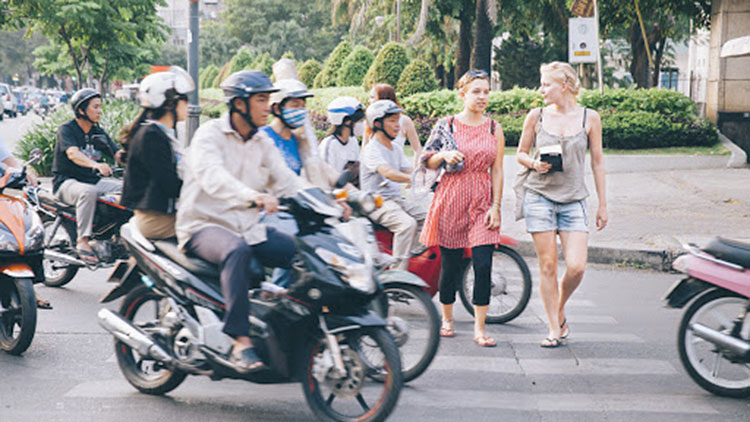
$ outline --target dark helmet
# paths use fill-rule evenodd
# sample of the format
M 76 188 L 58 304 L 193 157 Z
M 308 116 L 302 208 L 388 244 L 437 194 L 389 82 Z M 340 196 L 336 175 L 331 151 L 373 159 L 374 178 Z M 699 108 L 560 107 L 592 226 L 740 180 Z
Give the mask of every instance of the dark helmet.
M 242 70 L 234 73 L 230 75 L 221 83 L 220 88 L 224 91 L 225 102 L 229 103 L 235 98 L 248 98 L 257 93 L 272 93 L 280 90 L 274 87 L 269 77 L 263 72 L 255 70 Z
M 88 101 L 92 99 L 97 97 L 102 98 L 99 92 L 93 89 L 89 88 L 83 88 L 76 92 L 75 92 L 70 101 L 75 117 L 81 117 L 79 114 L 79 108 L 88 103 Z

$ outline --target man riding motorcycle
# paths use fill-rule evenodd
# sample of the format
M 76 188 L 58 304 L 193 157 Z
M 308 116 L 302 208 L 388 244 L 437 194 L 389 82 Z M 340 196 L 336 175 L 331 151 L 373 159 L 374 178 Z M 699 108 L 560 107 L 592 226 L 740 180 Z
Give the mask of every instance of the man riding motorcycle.
M 273 142 L 264 132 L 258 130 L 267 120 L 270 111 L 269 100 L 270 94 L 278 91 L 263 72 L 246 70 L 231 74 L 221 85 L 229 111 L 222 116 L 203 124 L 195 134 L 185 156 L 184 179 L 176 222 L 176 231 L 180 246 L 196 256 L 219 266 L 222 292 L 227 304 L 223 331 L 233 338 L 232 363 L 243 371 L 250 372 L 261 369 L 263 365 L 250 340 L 248 289 L 264 277 L 261 265 L 271 267 L 290 268 L 296 249 L 293 238 L 261 223 L 261 208 L 268 214 L 276 212 L 279 204 L 276 194 L 291 195 L 304 186 L 303 180 L 288 168 Z
M 103 154 L 122 164 L 123 152 L 98 125 L 102 110 L 102 100 L 99 92 L 86 87 L 76 92 L 71 99 L 71 104 L 75 118 L 60 126 L 57 133 L 52 169 L 53 175 L 53 191 L 60 201 L 76 207 L 77 231 L 77 249 L 81 258 L 89 262 L 98 262 L 96 257 L 89 244 L 98 195 L 121 191 L 121 182 L 101 178 L 112 175 L 111 166 L 101 161 Z
M 426 205 L 417 201 L 405 201 L 402 192 L 402 184 L 410 182 L 413 169 L 411 164 L 400 150 L 391 144 L 400 131 L 399 118 L 403 110 L 390 100 L 378 100 L 366 109 L 366 120 L 372 134 L 372 141 L 363 148 L 360 166 L 360 181 L 362 190 L 380 195 L 385 199 L 382 206 L 368 215 L 371 220 L 389 229 L 394 235 L 392 256 L 398 260 L 393 269 L 407 270 L 411 251 L 415 243 L 418 225 L 426 216 Z

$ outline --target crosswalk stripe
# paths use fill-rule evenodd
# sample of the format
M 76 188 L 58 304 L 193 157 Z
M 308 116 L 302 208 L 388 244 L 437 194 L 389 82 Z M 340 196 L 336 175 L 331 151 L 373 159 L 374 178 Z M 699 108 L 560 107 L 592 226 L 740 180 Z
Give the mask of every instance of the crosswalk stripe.
M 433 371 L 477 371 L 510 374 L 559 375 L 672 375 L 679 374 L 668 361 L 646 359 L 581 359 L 577 360 L 569 359 L 524 359 L 502 358 L 482 356 L 446 356 L 436 356 L 428 370 Z M 413 359 L 417 356 L 407 355 L 407 359 Z

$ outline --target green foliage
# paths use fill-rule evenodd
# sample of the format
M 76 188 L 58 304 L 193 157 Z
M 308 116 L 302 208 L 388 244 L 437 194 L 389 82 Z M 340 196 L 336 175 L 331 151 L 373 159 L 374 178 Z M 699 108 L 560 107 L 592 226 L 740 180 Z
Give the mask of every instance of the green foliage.
M 307 109 L 321 115 L 325 115 L 327 105 L 336 98 L 342 96 L 349 96 L 359 99 L 363 104 L 367 104 L 369 93 L 360 86 L 355 86 L 353 87 L 339 87 L 316 89 L 312 89 L 311 93 L 315 96 L 307 99 Z
M 452 114 L 459 113 L 462 109 L 462 103 L 455 90 L 439 90 L 426 93 L 420 93 L 404 98 L 400 98 L 400 103 L 408 115 L 412 118 L 416 116 L 425 117 L 441 117 Z
M 368 49 L 362 46 L 357 46 L 346 58 L 343 62 L 338 74 L 337 82 L 337 86 L 358 86 L 362 85 L 363 80 L 367 72 L 375 57 Z
M 622 112 L 606 113 L 602 115 L 602 134 L 604 148 L 625 149 L 656 148 L 682 146 L 712 146 L 718 142 L 718 134 L 715 127 L 708 121 L 694 118 L 688 119 L 675 118 L 671 119 L 660 113 L 641 111 L 626 111 Z
M 402 96 L 408 96 L 416 93 L 433 91 L 437 89 L 437 85 L 432 68 L 424 61 L 420 59 L 416 59 L 409 64 L 402 72 L 398 83 L 396 87 L 397 92 Z
M 283 59 L 287 59 L 296 60 L 295 57 L 294 53 L 291 51 L 287 51 L 280 57 Z
M 514 89 L 503 91 L 491 91 L 488 105 L 487 112 L 493 114 L 504 114 L 516 112 L 524 112 L 536 107 L 544 106 L 543 98 L 538 91 L 524 88 L 514 88 Z
M 336 86 L 338 78 L 338 74 L 345 60 L 352 51 L 352 47 L 348 40 L 344 40 L 336 47 L 324 63 L 323 68 L 319 77 L 318 84 L 314 85 L 315 88 L 323 88 Z
M 231 74 L 230 70 L 231 62 L 227 62 L 219 71 L 217 75 L 214 79 L 211 85 L 214 88 L 219 88 L 221 83 Z
M 378 83 L 386 83 L 395 87 L 398 83 L 400 77 L 405 67 L 409 64 L 409 60 L 406 48 L 401 44 L 393 42 L 389 42 L 379 51 L 365 77 L 364 83 L 364 87 L 369 90 L 374 85 Z
M 231 60 L 235 53 L 240 47 L 242 43 L 234 36 L 229 33 L 226 26 L 217 21 L 205 20 L 201 25 L 199 33 L 200 62 L 202 66 L 213 65 L 218 67 Z
M 255 60 L 249 48 L 243 47 L 238 50 L 236 54 L 232 57 L 230 67 L 230 74 L 234 73 L 241 70 L 248 68 L 253 64 Z
M 31 151 L 36 148 L 42 149 L 43 160 L 32 166 L 39 176 L 50 176 L 58 127 L 73 118 L 72 110 L 66 106 L 60 106 L 44 120 L 26 133 L 18 143 L 16 153 L 22 160 L 27 160 Z M 107 101 L 103 104 L 100 125 L 110 136 L 115 141 L 122 128 L 134 120 L 140 110 L 137 104 L 131 101 L 122 100 Z
M 271 57 L 269 53 L 264 53 L 256 58 L 256 60 L 247 68 L 261 71 L 270 77 L 273 73 L 272 67 L 275 62 L 275 60 Z
M 210 118 L 217 118 L 221 116 L 221 114 L 227 110 L 224 100 L 224 95 L 222 89 L 213 88 L 209 88 L 200 91 L 200 98 L 199 98 L 202 114 Z
M 500 124 L 504 134 L 506 147 L 517 147 L 523 127 L 523 123 L 525 119 L 525 115 L 492 115 L 491 117 Z
M 580 102 L 587 107 L 599 110 L 638 111 L 645 111 L 663 114 L 667 116 L 678 117 L 685 119 L 698 114 L 695 105 L 685 94 L 674 91 L 662 89 L 634 89 L 619 88 L 615 89 L 605 89 L 603 97 L 598 90 L 584 90 L 581 94 Z
M 539 68 L 542 64 L 557 60 L 566 60 L 559 56 L 559 50 L 552 44 L 552 40 L 548 37 L 539 39 L 529 37 L 525 34 L 513 36 L 503 41 L 500 48 L 495 47 L 495 61 L 493 69 L 499 73 L 503 89 L 517 86 L 527 88 L 534 88 L 539 86 L 540 76 Z
M 201 89 L 204 89 L 212 87 L 214 81 L 219 72 L 219 68 L 212 64 L 203 70 L 203 71 L 199 80 L 199 85 Z
M 315 79 L 322 70 L 322 65 L 317 60 L 313 59 L 309 59 L 298 69 L 298 74 L 300 81 L 304 83 L 308 87 L 313 87 Z
M 323 77 L 323 74 L 322 69 L 321 67 L 321 71 L 317 73 L 313 80 L 313 85 L 311 85 L 315 88 L 320 88 L 323 83 L 322 81 Z

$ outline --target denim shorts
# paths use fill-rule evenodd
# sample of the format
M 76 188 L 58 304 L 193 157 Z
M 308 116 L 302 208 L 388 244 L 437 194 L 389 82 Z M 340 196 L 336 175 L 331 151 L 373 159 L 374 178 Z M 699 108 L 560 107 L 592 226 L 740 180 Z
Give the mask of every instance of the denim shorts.
M 523 207 L 523 213 L 526 220 L 527 228 L 527 232 L 532 233 L 550 231 L 565 231 L 588 232 L 588 222 L 586 205 L 585 200 L 581 200 L 567 203 L 561 203 L 550 200 L 543 196 L 531 190 L 527 190 L 524 198 Z

